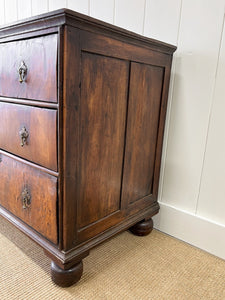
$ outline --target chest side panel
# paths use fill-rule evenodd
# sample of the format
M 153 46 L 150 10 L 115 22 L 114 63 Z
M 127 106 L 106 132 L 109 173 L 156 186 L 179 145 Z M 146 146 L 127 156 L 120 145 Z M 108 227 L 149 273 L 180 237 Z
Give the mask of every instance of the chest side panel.
M 78 221 L 79 227 L 83 227 L 112 213 L 120 208 L 120 195 L 123 157 L 126 111 L 129 63 L 125 61 L 100 55 L 92 54 L 83 52 L 81 63 L 82 72 L 81 79 L 80 125 L 80 172 Z
M 158 211 L 158 207 L 155 203 L 158 184 L 158 172 L 160 168 L 160 155 L 167 97 L 171 57 L 144 47 L 140 47 L 106 36 L 72 28 L 68 26 L 65 31 L 64 66 L 63 145 L 64 158 L 63 225 L 63 240 L 66 249 L 72 244 L 76 246 L 92 238 L 98 239 L 101 234 L 111 230 L 117 232 L 132 222 L 132 218 L 138 221 L 149 211 L 152 215 Z
M 127 126 L 126 144 L 123 179 L 122 198 L 122 203 L 126 206 L 152 194 L 153 180 L 156 148 L 161 100 L 164 73 L 164 69 L 161 67 L 131 62 L 130 84 Z

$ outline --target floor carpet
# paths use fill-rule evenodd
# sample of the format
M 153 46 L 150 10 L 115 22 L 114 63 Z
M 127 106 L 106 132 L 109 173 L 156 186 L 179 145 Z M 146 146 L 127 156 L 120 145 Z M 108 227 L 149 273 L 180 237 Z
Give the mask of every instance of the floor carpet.
M 148 237 L 137 237 L 127 232 L 120 234 L 101 245 L 91 251 L 89 256 L 84 259 L 84 273 L 82 279 L 75 285 L 69 288 L 59 288 L 52 283 L 50 277 L 50 261 L 43 253 L 42 249 L 11 225 L 0 217 L 0 300 L 12 299 L 27 300 L 33 299 L 42 300 L 65 300 L 69 299 L 96 300 L 113 299 L 130 300 L 155 299 L 159 300 L 180 299 L 200 299 L 225 300 L 225 261 L 220 259 L 155 230 Z

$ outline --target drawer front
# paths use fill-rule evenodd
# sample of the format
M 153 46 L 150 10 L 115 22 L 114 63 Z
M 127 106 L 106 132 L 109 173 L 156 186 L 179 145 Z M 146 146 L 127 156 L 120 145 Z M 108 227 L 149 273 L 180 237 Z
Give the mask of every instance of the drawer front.
M 14 104 L 0 103 L 0 118 L 1 122 L 0 131 L 0 148 L 33 162 L 50 169 L 57 171 L 57 111 L 52 109 L 46 109 Z
M 57 219 L 56 214 L 57 192 L 57 178 L 25 164 L 0 153 L 0 205 L 1 205 L 41 234 L 54 243 L 57 243 Z
M 53 102 L 57 102 L 57 34 L 50 35 L 24 40 L 5 43 L 0 44 L 0 96 L 11 97 Z

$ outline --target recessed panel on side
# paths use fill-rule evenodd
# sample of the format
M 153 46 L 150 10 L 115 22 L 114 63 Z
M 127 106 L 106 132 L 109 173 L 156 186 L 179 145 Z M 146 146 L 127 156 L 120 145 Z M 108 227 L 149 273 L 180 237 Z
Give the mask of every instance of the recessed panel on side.
M 138 63 L 131 63 L 129 98 L 126 141 L 123 181 L 122 194 L 122 203 L 125 207 L 143 198 L 152 194 L 152 189 L 154 174 L 154 166 L 157 136 L 162 88 L 164 73 L 164 68 Z
M 122 60 L 84 52 L 82 52 L 81 96 L 80 105 L 80 126 L 79 130 L 80 134 L 79 143 L 79 167 L 80 173 L 78 186 L 78 228 L 82 228 L 107 216 L 120 209 L 120 199 L 123 159 L 127 101 L 127 94 L 129 70 L 129 62 Z

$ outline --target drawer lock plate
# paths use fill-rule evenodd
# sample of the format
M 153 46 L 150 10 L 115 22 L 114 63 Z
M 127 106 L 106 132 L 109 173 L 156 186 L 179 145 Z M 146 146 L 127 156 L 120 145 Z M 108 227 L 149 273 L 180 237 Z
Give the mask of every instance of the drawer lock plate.
M 25 127 L 24 125 L 21 130 L 20 129 L 19 133 L 21 140 L 21 147 L 23 147 L 26 143 L 27 145 L 27 139 L 29 135 L 29 133 Z
M 19 82 L 22 83 L 25 81 L 25 77 L 27 73 L 27 67 L 24 61 L 22 61 L 18 71 L 19 73 Z
M 31 204 L 31 197 L 26 187 L 22 193 L 22 197 L 23 209 L 29 208 Z

